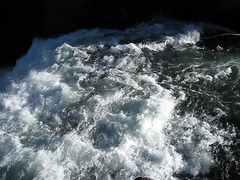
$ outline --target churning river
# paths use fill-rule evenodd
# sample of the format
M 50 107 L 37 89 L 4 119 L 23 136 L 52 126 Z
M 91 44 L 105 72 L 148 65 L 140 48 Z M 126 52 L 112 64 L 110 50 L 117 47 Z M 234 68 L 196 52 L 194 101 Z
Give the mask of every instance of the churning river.
M 13 70 L 8 72 L 1 72 L 0 76 L 0 180 L 29 179 L 60 180 L 65 179 L 102 180 L 133 180 L 137 177 L 142 176 L 151 178 L 155 180 L 204 178 L 211 179 L 236 179 L 240 177 L 240 39 L 240 35 L 219 26 L 200 23 L 187 23 L 172 21 L 165 21 L 160 23 L 150 22 L 123 31 L 103 29 L 82 30 L 53 39 L 35 39 L 27 54 L 18 60 Z

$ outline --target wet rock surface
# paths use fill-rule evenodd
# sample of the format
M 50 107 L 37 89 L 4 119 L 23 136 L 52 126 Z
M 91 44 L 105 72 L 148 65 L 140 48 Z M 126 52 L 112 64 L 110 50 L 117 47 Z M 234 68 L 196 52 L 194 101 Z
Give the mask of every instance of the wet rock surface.
M 146 177 L 138 177 L 133 180 L 153 180 L 153 179 Z

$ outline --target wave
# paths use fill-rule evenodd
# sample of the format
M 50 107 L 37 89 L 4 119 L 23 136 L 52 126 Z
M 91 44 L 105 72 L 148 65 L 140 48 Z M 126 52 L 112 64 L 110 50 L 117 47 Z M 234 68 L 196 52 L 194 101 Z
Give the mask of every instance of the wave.
M 215 158 L 214 151 L 218 147 L 229 147 L 238 136 L 238 128 L 234 124 L 224 128 L 219 125 L 220 120 L 228 114 L 232 104 L 226 104 L 230 100 L 239 106 L 237 89 L 239 85 L 239 57 L 238 53 L 222 49 L 212 51 L 203 46 L 198 45 L 207 25 L 167 21 L 161 24 L 152 22 L 122 31 L 105 29 L 83 30 L 54 39 L 43 40 L 39 39 L 35 40 L 27 55 L 18 60 L 12 72 L 6 73 L 0 83 L 2 87 L 0 94 L 1 101 L 0 106 L 0 176 L 4 179 L 15 179 L 19 178 L 40 179 L 133 179 L 139 176 L 144 176 L 156 179 L 177 179 L 182 176 L 189 177 L 207 176 L 213 167 L 218 167 L 219 161 Z M 236 97 L 223 98 L 227 91 L 225 85 L 231 88 Z M 229 148 L 226 152 L 232 152 Z

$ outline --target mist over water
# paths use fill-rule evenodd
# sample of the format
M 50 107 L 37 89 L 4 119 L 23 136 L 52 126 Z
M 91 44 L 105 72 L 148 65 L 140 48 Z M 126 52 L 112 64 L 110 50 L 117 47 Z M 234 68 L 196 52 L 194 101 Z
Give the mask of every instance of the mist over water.
M 147 23 L 122 31 L 102 29 L 88 30 L 80 30 L 74 33 L 57 38 L 44 40 L 36 39 L 29 50 L 27 55 L 19 59 L 12 72 L 1 73 L 0 110 L 0 179 L 87 179 L 91 180 L 112 179 L 133 179 L 139 176 L 145 176 L 154 179 L 180 179 L 197 177 L 212 179 L 216 178 L 239 177 L 239 151 L 240 139 L 239 135 L 240 85 L 240 50 L 239 42 L 226 46 L 222 44 L 208 44 L 203 40 L 219 39 L 227 34 L 230 38 L 240 36 L 220 27 L 200 23 L 198 24 L 167 21 L 160 23 Z M 211 32 L 213 36 L 203 37 L 207 32 Z

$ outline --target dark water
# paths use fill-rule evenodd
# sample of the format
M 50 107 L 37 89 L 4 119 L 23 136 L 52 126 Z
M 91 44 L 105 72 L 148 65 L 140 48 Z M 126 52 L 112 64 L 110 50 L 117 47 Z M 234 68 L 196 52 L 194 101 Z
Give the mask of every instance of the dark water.
M 166 21 L 161 23 L 153 22 L 144 24 L 122 31 L 98 29 L 94 30 L 83 30 L 54 39 L 42 40 L 35 40 L 27 55 L 21 58 L 12 72 L 1 72 L 0 112 L 0 179 L 133 179 L 139 176 L 144 176 L 159 179 L 239 179 L 240 175 L 239 155 L 240 133 L 240 35 L 221 27 L 200 23 L 189 23 Z

